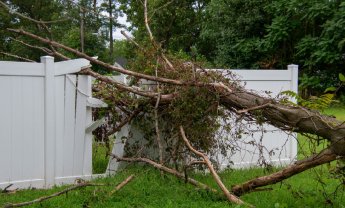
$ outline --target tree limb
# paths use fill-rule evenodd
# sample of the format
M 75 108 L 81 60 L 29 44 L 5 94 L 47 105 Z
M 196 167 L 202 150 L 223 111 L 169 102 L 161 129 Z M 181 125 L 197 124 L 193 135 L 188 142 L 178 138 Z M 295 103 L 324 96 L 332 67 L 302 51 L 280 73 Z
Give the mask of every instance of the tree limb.
M 0 55 L 1 54 L 11 57 L 22 60 L 29 62 L 34 62 L 36 61 L 26 58 L 16 55 L 0 51 Z
M 181 173 L 173 169 L 172 169 L 146 158 L 126 158 L 122 157 L 122 158 L 112 154 L 111 156 L 117 160 L 117 161 L 134 162 L 143 162 L 152 166 L 158 169 L 173 175 L 179 178 L 184 180 L 185 178 L 184 174 Z M 196 180 L 189 177 L 188 176 L 187 182 L 193 185 L 202 189 L 208 190 L 213 192 L 217 192 L 218 191 Z
M 111 191 L 109 195 L 115 194 L 114 193 L 122 188 L 130 182 L 134 177 L 134 175 L 131 175 L 128 177 L 123 181 L 116 186 L 114 190 Z
M 81 183 L 67 188 L 61 191 L 55 193 L 48 196 L 41 197 L 33 200 L 31 201 L 24 202 L 11 204 L 6 204 L 4 207 L 4 208 L 19 207 L 27 206 L 32 204 L 39 203 L 52 198 L 55 197 L 59 196 L 70 191 L 85 187 L 90 186 L 106 186 L 103 184 L 85 183 Z
M 274 184 L 290 177 L 297 174 L 309 169 L 323 164 L 328 163 L 336 159 L 337 156 L 329 149 L 325 149 L 320 153 L 299 161 L 295 162 L 295 164 L 289 166 L 281 170 L 270 175 L 260 177 L 253 179 L 241 184 L 233 186 L 232 192 L 238 196 L 242 195 L 249 192 L 257 190 L 256 188 L 272 184 Z
M 93 63 L 101 66 L 106 68 L 106 69 L 132 76 L 153 81 L 156 81 L 169 84 L 178 85 L 188 85 L 188 83 L 182 81 L 171 79 L 159 77 L 157 77 L 136 72 L 124 69 L 123 68 L 114 66 L 101 61 L 91 57 L 77 50 L 71 48 L 64 45 L 48 39 L 44 38 L 41 37 L 26 31 L 22 29 L 7 29 L 10 31 L 24 35 L 37 40 L 43 43 L 51 45 L 58 48 L 61 48 L 72 53 L 73 53 L 78 56 L 86 59 Z
M 180 126 L 180 132 L 183 140 L 188 148 L 189 149 L 198 156 L 202 158 L 203 158 L 204 161 L 211 173 L 211 174 L 218 185 L 221 189 L 228 200 L 236 204 L 248 205 L 252 207 L 254 207 L 253 206 L 246 203 L 240 199 L 236 196 L 231 193 L 226 187 L 221 180 L 219 176 L 216 172 L 211 162 L 208 157 L 204 154 L 194 149 L 188 140 L 185 134 L 184 130 L 182 126 Z

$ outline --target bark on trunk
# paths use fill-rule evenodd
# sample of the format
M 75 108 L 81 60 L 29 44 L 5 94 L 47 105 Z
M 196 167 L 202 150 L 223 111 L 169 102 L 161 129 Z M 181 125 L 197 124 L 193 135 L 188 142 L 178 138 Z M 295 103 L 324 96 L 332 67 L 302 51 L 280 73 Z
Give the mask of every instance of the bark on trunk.
M 332 117 L 323 115 L 316 111 L 309 110 L 299 106 L 283 105 L 272 99 L 262 97 L 253 93 L 246 91 L 239 92 L 234 90 L 234 93 L 226 94 L 223 93 L 221 100 L 221 104 L 230 110 L 236 111 L 238 110 L 254 108 L 258 106 L 264 106 L 260 110 L 264 121 L 274 126 L 284 130 L 290 130 L 296 132 L 310 133 L 325 138 L 331 142 L 331 151 L 340 156 L 345 156 L 345 122 L 339 121 Z M 245 114 L 250 114 L 253 112 L 249 111 Z
M 336 154 L 332 153 L 331 149 L 326 149 L 318 154 L 297 162 L 296 163 L 285 168 L 280 171 L 273 173 L 273 174 L 260 177 L 253 179 L 239 185 L 237 185 L 232 188 L 232 192 L 236 195 L 239 196 L 251 191 L 254 191 L 256 188 L 272 184 L 274 184 L 306 170 L 317 166 L 323 164 L 330 162 L 336 159 Z

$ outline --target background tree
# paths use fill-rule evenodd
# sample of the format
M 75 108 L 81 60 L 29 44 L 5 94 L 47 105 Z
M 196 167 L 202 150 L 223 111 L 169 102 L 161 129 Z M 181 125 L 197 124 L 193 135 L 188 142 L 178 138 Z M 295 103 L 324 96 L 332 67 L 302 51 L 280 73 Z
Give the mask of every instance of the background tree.
M 302 0 L 292 0 L 264 1 L 252 0 L 248 1 L 228 0 L 214 0 L 206 7 L 206 16 L 201 37 L 209 46 L 209 52 L 204 55 L 217 66 L 229 68 L 286 68 L 286 65 L 292 63 L 299 64 L 302 74 L 301 82 L 303 87 L 308 88 L 309 94 L 318 94 L 336 82 L 338 74 L 344 69 L 344 24 L 345 20 L 344 11 L 345 3 L 340 1 Z
M 259 1 L 257 0 L 242 1 L 238 0 L 214 0 L 207 5 L 206 12 L 206 17 L 203 23 L 203 29 L 201 35 L 202 40 L 207 44 L 205 54 L 209 61 L 214 63 L 217 67 L 246 68 L 259 68 L 259 62 L 266 58 L 270 57 L 270 54 L 267 54 L 261 46 L 262 39 L 265 37 L 265 27 L 272 19 L 270 15 L 265 9 L 271 2 L 270 0 Z
M 22 28 L 24 29 L 70 46 L 93 56 L 97 56 L 102 60 L 112 62 L 113 58 L 109 54 L 109 47 L 106 43 L 109 35 L 104 33 L 104 28 L 108 28 L 109 24 L 109 18 L 101 13 L 104 9 L 99 5 L 95 5 L 93 0 L 82 0 L 78 2 L 67 0 L 61 0 L 47 1 L 49 0 L 25 1 L 9 0 L 5 2 L 1 2 L 0 9 L 1 27 L 3 32 L 0 33 L 1 43 L 1 50 L 9 54 L 15 54 L 21 57 L 37 61 L 39 56 L 46 55 L 39 47 L 43 47 L 42 43 L 23 37 L 18 37 L 7 32 L 5 28 Z M 3 58 L 8 60 L 17 59 L 10 56 L 2 54 Z M 67 54 L 68 56 L 75 57 L 73 54 Z M 31 19 L 37 20 L 36 22 Z M 99 67 L 97 70 L 101 70 Z
M 149 0 L 148 3 L 149 6 L 148 17 L 152 32 L 155 37 L 157 42 L 161 44 L 164 49 L 176 52 L 181 51 L 186 53 L 190 53 L 194 47 L 200 43 L 199 39 L 199 35 L 201 31 L 201 24 L 204 19 L 204 15 L 205 7 L 210 0 L 193 0 L 177 1 L 155 0 Z M 132 24 L 131 29 L 134 36 L 138 41 L 144 41 L 146 37 L 147 33 L 143 19 L 144 17 L 142 1 L 134 0 L 127 1 L 123 0 L 118 0 L 121 4 L 121 8 L 127 15 L 128 21 Z

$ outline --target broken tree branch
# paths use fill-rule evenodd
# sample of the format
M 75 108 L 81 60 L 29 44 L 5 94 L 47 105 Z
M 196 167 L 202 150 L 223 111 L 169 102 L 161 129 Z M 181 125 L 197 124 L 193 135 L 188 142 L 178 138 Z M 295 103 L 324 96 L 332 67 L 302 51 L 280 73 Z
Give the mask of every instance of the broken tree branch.
M 123 181 L 116 186 L 114 190 L 111 191 L 109 195 L 115 194 L 114 193 L 122 188 L 130 182 L 134 177 L 134 175 L 131 175 L 128 177 Z
M 45 47 L 37 46 L 29 44 L 23 41 L 17 39 L 11 38 L 13 40 L 27 47 L 40 50 L 49 55 L 58 57 L 64 60 L 70 60 L 70 58 L 60 53 L 55 50 L 52 50 Z
M 299 161 L 295 162 L 295 164 L 289 166 L 281 170 L 270 175 L 259 177 L 238 185 L 236 185 L 232 188 L 232 192 L 238 196 L 242 195 L 249 192 L 254 191 L 258 188 L 264 186 L 277 183 L 292 176 L 314 167 L 336 160 L 336 155 L 329 149 L 325 149 L 320 153 Z
M 112 154 L 111 156 L 117 160 L 119 161 L 132 162 L 142 162 L 150 165 L 158 169 L 173 175 L 183 180 L 185 179 L 185 178 L 184 174 L 181 173 L 173 169 L 172 169 L 146 158 L 126 158 L 122 157 L 122 158 Z M 193 185 L 202 189 L 208 190 L 213 192 L 217 192 L 218 191 L 196 180 L 189 177 L 188 178 L 187 182 Z
M 11 57 L 22 60 L 29 62 L 34 62 L 36 61 L 26 58 L 16 55 L 0 51 L 0 55 L 1 54 Z
M 39 203 L 44 201 L 61 195 L 70 191 L 85 187 L 90 186 L 105 186 L 104 184 L 86 183 L 81 183 L 67 188 L 61 191 L 55 193 L 48 196 L 44 196 L 33 200 L 31 201 L 24 202 L 11 204 L 6 204 L 4 207 L 4 208 L 19 207 L 27 206 L 32 204 Z
M 188 85 L 188 83 L 182 81 L 171 79 L 159 77 L 157 78 L 154 76 L 144 74 L 124 69 L 121 67 L 114 66 L 106 63 L 94 58 L 87 55 L 77 50 L 71 48 L 64 45 L 48 39 L 44 38 L 41 37 L 26 31 L 22 29 L 7 29 L 10 31 L 24 35 L 25 35 L 46 44 L 51 45 L 58 48 L 61 48 L 74 54 L 80 57 L 84 58 L 88 60 L 92 63 L 99 65 L 109 70 L 115 71 L 128 75 L 136 77 L 153 81 L 158 81 L 164 83 L 176 85 Z
M 147 0 L 144 0 L 144 19 L 147 32 L 148 30 L 149 37 L 152 43 L 153 41 L 154 43 L 154 40 L 151 30 L 149 26 L 148 19 L 148 13 L 147 9 L 148 11 L 147 4 Z
M 169 67 L 170 69 L 174 70 L 174 68 L 172 64 L 167 58 L 160 47 L 157 48 L 156 45 L 151 29 L 149 25 L 148 14 L 147 0 L 144 0 L 144 18 L 146 30 L 148 31 L 149 37 L 152 44 L 156 47 L 160 53 L 160 55 Z
M 188 140 L 185 134 L 184 130 L 182 126 L 180 126 L 180 132 L 183 140 L 188 148 L 189 149 L 198 156 L 201 157 L 207 166 L 211 173 L 211 174 L 218 185 L 221 189 L 228 200 L 236 204 L 248 205 L 252 207 L 254 207 L 253 206 L 246 203 L 230 192 L 226 187 L 221 180 L 219 176 L 216 172 L 211 162 L 208 157 L 204 154 L 194 149 Z

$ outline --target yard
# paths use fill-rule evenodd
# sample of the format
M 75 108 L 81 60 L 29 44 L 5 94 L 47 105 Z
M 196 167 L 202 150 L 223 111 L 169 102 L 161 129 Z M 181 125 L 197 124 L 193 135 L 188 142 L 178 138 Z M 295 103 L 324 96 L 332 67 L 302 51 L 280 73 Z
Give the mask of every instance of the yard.
M 105 184 L 105 186 L 93 187 L 88 187 L 70 192 L 66 194 L 32 206 L 33 207 L 208 207 L 229 207 L 229 203 L 223 196 L 221 192 L 214 193 L 196 189 L 194 186 L 188 185 L 172 176 L 168 175 L 161 176 L 160 172 L 150 167 L 146 167 L 130 165 L 116 176 L 96 180 L 93 182 Z M 344 187 L 341 181 L 332 179 L 329 170 L 335 165 L 325 165 L 305 172 L 272 186 L 273 190 L 263 191 L 245 195 L 243 199 L 249 203 L 254 204 L 258 207 L 333 207 L 345 207 L 345 196 Z M 56 192 L 63 189 L 65 187 L 57 187 L 50 190 L 28 190 L 18 191 L 14 193 L 0 193 L 0 205 L 4 205 L 9 202 L 11 203 L 27 201 Z M 227 187 L 260 175 L 266 174 L 273 170 L 255 169 L 247 170 L 228 170 L 220 174 Z M 111 195 L 110 193 L 116 185 L 131 174 L 135 174 L 135 178 L 127 186 Z M 338 119 L 345 120 L 345 107 L 334 107 L 325 111 L 326 114 L 335 115 Z M 195 178 L 217 189 L 217 186 L 210 176 L 199 173 L 192 176 Z M 107 161 L 104 156 L 100 156 L 94 165 L 98 172 L 105 166 Z M 302 136 L 299 136 L 301 141 L 300 144 L 300 150 L 308 145 L 304 142 Z M 99 153 L 103 155 L 101 147 Z M 303 157 L 300 153 L 299 157 Z

